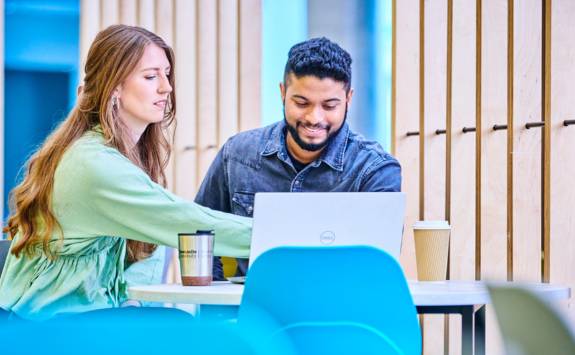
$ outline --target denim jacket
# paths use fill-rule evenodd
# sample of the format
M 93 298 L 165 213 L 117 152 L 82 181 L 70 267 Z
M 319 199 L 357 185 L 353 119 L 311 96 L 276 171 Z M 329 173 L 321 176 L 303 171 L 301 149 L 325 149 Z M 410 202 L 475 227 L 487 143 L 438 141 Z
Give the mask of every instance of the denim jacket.
M 377 142 L 369 141 L 351 130 L 346 122 L 323 151 L 320 157 L 298 172 L 294 167 L 288 154 L 286 144 L 286 128 L 284 120 L 268 126 L 240 133 L 230 138 L 221 149 L 210 167 L 201 185 L 195 201 L 200 204 L 213 209 L 251 217 L 253 213 L 254 196 L 256 192 L 346 192 L 401 191 L 401 169 L 397 160 L 383 150 Z M 214 279 L 223 279 L 220 263 L 216 261 L 214 269 Z M 248 263 L 244 260 L 238 260 L 238 275 L 244 274 Z

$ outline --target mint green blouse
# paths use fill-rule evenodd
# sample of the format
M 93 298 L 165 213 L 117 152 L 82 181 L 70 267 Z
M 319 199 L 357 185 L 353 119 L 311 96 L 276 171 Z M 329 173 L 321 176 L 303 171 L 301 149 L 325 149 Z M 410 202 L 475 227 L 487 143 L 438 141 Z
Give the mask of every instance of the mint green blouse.
M 54 235 L 50 243 L 59 256 L 54 260 L 48 260 L 41 251 L 31 258 L 22 254 L 19 258 L 9 254 L 0 281 L 0 307 L 28 319 L 44 319 L 67 313 L 74 313 L 119 306 L 127 297 L 125 275 L 126 238 L 173 247 L 177 247 L 177 234 L 181 232 L 193 232 L 199 229 L 215 229 L 215 254 L 243 258 L 248 257 L 251 234 L 251 219 L 215 211 L 177 197 L 151 180 L 148 175 L 116 150 L 105 145 L 102 135 L 96 132 L 88 132 L 70 147 L 61 160 L 55 172 L 53 195 L 53 211 L 62 228 L 64 237 L 61 243 L 58 234 Z

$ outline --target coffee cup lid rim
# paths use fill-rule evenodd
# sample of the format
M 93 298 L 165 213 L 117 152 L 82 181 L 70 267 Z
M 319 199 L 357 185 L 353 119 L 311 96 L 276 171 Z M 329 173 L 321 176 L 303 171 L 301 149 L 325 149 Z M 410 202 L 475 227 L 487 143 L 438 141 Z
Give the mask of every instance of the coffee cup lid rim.
M 451 229 L 451 227 L 447 221 L 442 220 L 444 221 L 437 220 L 439 221 L 418 221 L 413 224 L 413 228 L 416 229 Z

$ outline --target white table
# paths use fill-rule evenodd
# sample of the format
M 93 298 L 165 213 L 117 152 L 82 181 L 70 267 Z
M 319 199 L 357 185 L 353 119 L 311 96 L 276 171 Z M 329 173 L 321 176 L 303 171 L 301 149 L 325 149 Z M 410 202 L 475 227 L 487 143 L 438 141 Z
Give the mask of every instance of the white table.
M 409 287 L 415 305 L 419 314 L 460 314 L 462 318 L 462 346 L 463 354 L 485 354 L 485 305 L 491 303 L 485 283 L 481 281 L 465 281 L 449 280 L 451 281 L 427 282 L 409 281 Z M 177 284 L 171 284 L 135 286 L 129 288 L 130 298 L 145 301 L 173 303 L 182 303 L 202 305 L 219 305 L 236 306 L 240 304 L 244 286 L 227 282 L 214 282 L 211 286 L 195 287 L 187 287 Z M 571 296 L 570 288 L 556 285 L 539 283 L 526 283 L 498 282 L 493 285 L 516 286 L 520 285 L 528 289 L 544 299 L 549 301 L 567 299 Z

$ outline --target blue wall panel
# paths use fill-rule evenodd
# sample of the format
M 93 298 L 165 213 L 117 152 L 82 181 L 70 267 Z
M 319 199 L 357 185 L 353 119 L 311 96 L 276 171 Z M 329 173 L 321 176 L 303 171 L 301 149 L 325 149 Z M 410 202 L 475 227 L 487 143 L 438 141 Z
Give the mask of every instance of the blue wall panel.
M 79 0 L 6 0 L 5 5 L 5 75 L 4 150 L 4 204 L 7 204 L 8 194 L 22 176 L 19 172 L 28 158 L 42 142 L 55 125 L 65 116 L 74 103 L 77 84 L 79 55 Z M 5 207 L 4 218 L 9 211 Z

